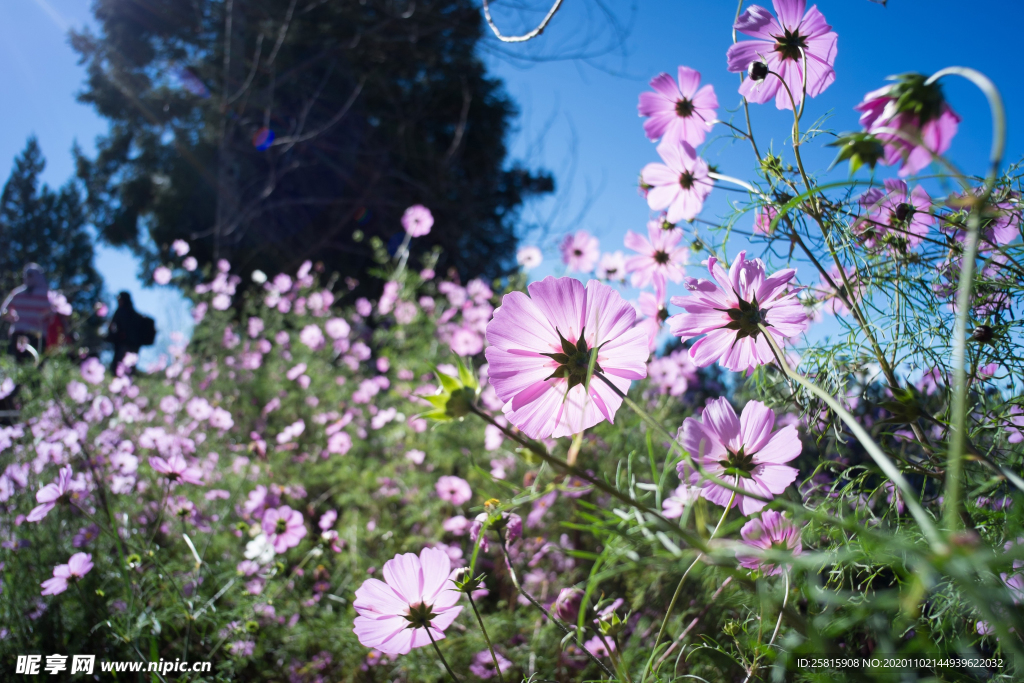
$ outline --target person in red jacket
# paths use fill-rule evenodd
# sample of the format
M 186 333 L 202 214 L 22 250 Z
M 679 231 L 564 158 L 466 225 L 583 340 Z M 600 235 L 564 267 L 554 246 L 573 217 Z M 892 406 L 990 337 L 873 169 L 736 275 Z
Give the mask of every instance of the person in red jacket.
M 12 290 L 0 308 L 0 313 L 4 320 L 11 322 L 10 337 L 10 352 L 20 359 L 29 356 L 24 350 L 18 351 L 19 345 L 29 344 L 40 354 L 45 350 L 47 333 L 54 315 L 49 297 L 49 286 L 43 270 L 38 264 L 30 263 L 24 267 L 24 283 Z

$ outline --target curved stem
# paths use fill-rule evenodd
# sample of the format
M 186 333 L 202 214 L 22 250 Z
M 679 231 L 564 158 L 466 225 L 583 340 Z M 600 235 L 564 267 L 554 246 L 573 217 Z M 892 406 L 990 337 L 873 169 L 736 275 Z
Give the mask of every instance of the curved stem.
M 428 625 L 425 629 L 432 644 L 445 669 L 455 683 L 461 683 L 453 672 L 440 650 L 431 632 L 431 629 Z
M 963 457 L 966 444 L 968 385 L 966 367 L 967 324 L 969 318 L 982 212 L 992 193 L 999 171 L 1005 149 L 1006 126 L 1005 111 L 999 91 L 987 77 L 975 70 L 962 67 L 950 67 L 937 72 L 927 80 L 926 84 L 933 84 L 945 75 L 958 75 L 971 81 L 983 92 L 989 101 L 993 122 L 993 136 L 989 170 L 980 196 L 975 200 L 967 222 L 964 254 L 962 258 L 956 302 L 957 306 L 953 339 L 952 363 L 954 368 L 954 393 L 952 405 L 951 435 L 947 460 L 943 518 L 944 525 L 949 532 L 959 527 L 959 511 L 963 474 Z
M 498 678 L 499 683 L 503 683 L 503 677 L 499 663 L 494 649 L 485 627 L 481 616 L 476 606 L 472 596 L 472 591 L 466 592 L 466 594 L 479 624 L 486 643 L 491 654 L 492 658 Z M 481 530 L 480 536 L 482 537 L 484 530 Z
M 788 571 L 784 570 L 784 596 L 782 604 L 772 636 L 767 646 L 769 650 L 774 643 L 780 630 L 782 618 L 788 602 L 788 597 L 790 586 Z M 748 682 L 757 670 L 757 665 L 760 657 L 756 654 L 746 678 L 744 679 L 744 683 Z
M 533 30 L 525 34 L 518 36 L 506 36 L 502 34 L 495 24 L 490 13 L 488 0 L 483 0 L 482 3 L 486 22 L 498 39 L 503 42 L 511 43 L 526 42 L 540 35 L 557 12 L 562 4 L 563 0 L 556 0 L 547 14 L 538 26 Z
M 748 101 L 745 97 L 741 97 L 744 111 L 747 128 L 747 136 L 751 143 L 754 153 L 760 163 L 761 157 L 753 135 L 749 107 Z M 732 40 L 733 44 L 737 44 L 737 32 L 736 25 L 742 12 L 744 0 L 738 0 L 738 3 L 732 30 Z M 745 77 L 740 72 L 739 76 L 741 85 Z
M 705 554 L 699 553 L 684 573 L 679 582 L 671 599 L 651 650 L 651 654 L 645 667 L 641 679 L 641 683 L 645 681 L 656 655 L 658 646 L 665 632 L 669 618 L 680 595 L 685 581 L 689 573 L 702 558 Z M 736 491 L 733 491 L 728 503 L 719 521 L 708 540 L 712 540 L 721 527 L 736 498 Z M 737 484 L 739 478 L 737 474 L 736 480 Z

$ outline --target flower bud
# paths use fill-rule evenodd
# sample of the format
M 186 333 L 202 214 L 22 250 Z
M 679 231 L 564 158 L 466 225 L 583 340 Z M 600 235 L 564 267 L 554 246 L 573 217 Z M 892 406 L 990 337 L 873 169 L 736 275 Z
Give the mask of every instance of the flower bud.
M 750 64 L 748 71 L 748 77 L 754 81 L 763 81 L 768 76 L 769 72 L 767 64 L 761 61 L 755 61 Z
M 971 335 L 971 339 L 978 342 L 982 342 L 982 343 L 991 341 L 994 337 L 994 331 L 989 325 L 981 325 L 974 329 Z
M 584 592 L 580 589 L 575 587 L 569 587 L 561 590 L 554 604 L 554 609 L 556 614 L 561 620 L 570 624 L 577 622 Z

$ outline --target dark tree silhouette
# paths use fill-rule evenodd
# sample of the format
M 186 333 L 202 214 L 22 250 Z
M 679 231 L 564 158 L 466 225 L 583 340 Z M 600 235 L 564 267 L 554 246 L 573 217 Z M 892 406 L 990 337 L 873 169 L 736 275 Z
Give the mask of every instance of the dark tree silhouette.
M 485 26 L 472 0 L 95 0 L 94 9 L 100 33 L 73 33 L 71 42 L 88 68 L 87 85 L 79 97 L 111 121 L 108 134 L 99 141 L 95 160 L 78 155 L 79 175 L 87 185 L 89 210 L 103 238 L 113 245 L 128 245 L 154 266 L 177 237 L 189 240 L 199 259 L 228 258 L 238 271 L 292 269 L 305 259 L 323 262 L 329 271 L 358 274 L 371 262 L 369 245 L 352 239 L 356 230 L 395 243 L 403 210 L 414 202 L 428 205 L 437 220 L 430 236 L 415 241 L 414 250 L 443 247 L 442 268 L 453 266 L 463 275 L 499 276 L 513 265 L 516 217 L 525 198 L 554 188 L 550 175 L 506 165 L 506 136 L 516 112 L 499 79 L 489 78 L 476 50 Z
M 15 159 L 12 171 L 0 194 L 0 264 L 0 296 L 4 296 L 23 281 L 22 270 L 27 263 L 36 262 L 43 267 L 52 288 L 61 290 L 76 311 L 88 316 L 102 293 L 103 282 L 93 265 L 94 254 L 92 240 L 86 226 L 85 212 L 78 188 L 73 180 L 56 191 L 44 184 L 40 187 L 39 176 L 45 166 L 45 160 L 35 137 L 30 137 L 23 152 Z

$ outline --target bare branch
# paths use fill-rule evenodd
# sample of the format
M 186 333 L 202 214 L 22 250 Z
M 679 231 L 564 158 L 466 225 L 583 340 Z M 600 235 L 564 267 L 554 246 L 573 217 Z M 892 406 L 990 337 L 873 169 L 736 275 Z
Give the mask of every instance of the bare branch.
M 528 41 L 540 35 L 557 12 L 562 4 L 562 0 L 556 0 L 551 8 L 538 27 L 528 33 L 518 36 L 504 36 L 496 26 L 490 14 L 488 0 L 482 0 L 484 14 L 488 25 L 499 40 L 508 43 L 518 43 Z
M 463 103 L 458 124 L 450 146 L 445 155 L 444 160 L 445 166 L 449 163 L 458 149 L 462 141 L 467 123 L 472 96 L 465 79 L 463 77 L 462 84 Z
M 303 135 L 288 136 L 275 140 L 271 146 L 287 145 L 291 145 L 314 138 L 323 133 L 336 124 L 346 115 L 360 93 L 365 83 L 365 78 L 362 78 L 348 99 L 338 113 L 329 121 L 317 130 Z
M 285 18 L 278 33 L 278 37 L 273 50 L 267 61 L 267 67 L 272 66 L 279 51 L 282 46 L 291 22 L 297 2 L 297 0 L 292 0 L 287 11 Z
M 235 94 L 227 100 L 227 104 L 232 104 L 247 91 L 253 80 L 258 69 L 259 61 L 261 53 L 262 44 L 264 36 L 261 32 L 258 37 L 257 44 L 253 60 L 253 64 L 247 79 Z

